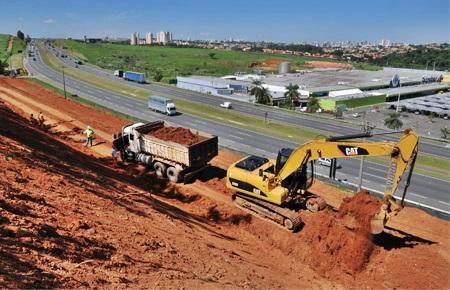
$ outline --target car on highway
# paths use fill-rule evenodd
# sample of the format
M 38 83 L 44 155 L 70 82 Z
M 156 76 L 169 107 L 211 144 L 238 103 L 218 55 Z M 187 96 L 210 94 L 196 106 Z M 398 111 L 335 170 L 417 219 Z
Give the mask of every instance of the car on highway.
M 322 166 L 331 167 L 331 163 L 332 159 L 330 158 L 319 158 L 316 162 L 317 164 Z M 342 168 L 342 164 L 341 163 L 337 161 L 336 164 L 336 168 Z
M 228 109 L 231 109 L 232 107 L 232 106 L 231 102 L 225 102 L 223 103 L 222 104 L 221 102 L 220 107 Z

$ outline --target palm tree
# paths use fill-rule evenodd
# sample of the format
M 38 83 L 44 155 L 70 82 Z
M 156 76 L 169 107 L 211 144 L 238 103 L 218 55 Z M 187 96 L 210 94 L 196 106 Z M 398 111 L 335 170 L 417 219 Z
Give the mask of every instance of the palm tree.
M 291 83 L 287 86 L 286 87 L 286 91 L 284 94 L 284 95 L 286 98 L 286 104 L 289 104 L 287 105 L 291 106 L 295 103 L 293 102 L 297 102 L 299 98 L 299 93 L 298 91 L 299 87 L 298 85 L 294 85 Z
M 256 81 L 253 82 L 253 86 L 250 91 L 250 95 L 254 95 L 257 102 L 263 104 L 270 104 L 271 102 L 271 100 L 266 88 L 263 87 L 261 82 L 256 80 Z
M 391 112 L 393 113 L 389 113 L 388 117 L 384 120 L 384 124 L 387 128 L 396 130 L 400 129 L 403 125 L 403 123 L 400 119 L 400 113 L 396 112 Z
M 319 109 L 321 108 L 319 100 L 317 97 L 312 97 L 308 103 L 308 105 L 307 106 L 310 112 L 315 112 Z

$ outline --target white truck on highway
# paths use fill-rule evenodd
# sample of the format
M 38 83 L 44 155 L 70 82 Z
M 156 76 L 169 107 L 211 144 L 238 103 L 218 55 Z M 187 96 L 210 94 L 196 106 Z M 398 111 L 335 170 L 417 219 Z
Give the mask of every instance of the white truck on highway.
M 175 105 L 171 99 L 159 96 L 157 96 L 151 95 L 153 96 L 149 96 L 148 103 L 148 108 L 154 111 L 156 111 L 167 115 L 170 116 L 176 115 L 177 113 Z
M 163 121 L 156 121 L 147 124 L 141 123 L 131 124 L 123 127 L 120 136 L 113 141 L 113 145 L 121 154 L 121 159 L 125 161 L 141 163 L 154 168 L 155 172 L 158 177 L 166 177 L 173 182 L 187 182 L 196 176 L 195 175 L 209 166 L 208 163 L 211 159 L 218 155 L 218 137 L 210 134 L 182 128 L 189 131 L 194 135 L 198 137 L 199 141 L 190 145 L 177 143 L 174 141 L 166 141 L 151 134 L 164 127 L 167 129 L 181 129 L 176 127 L 172 127 Z

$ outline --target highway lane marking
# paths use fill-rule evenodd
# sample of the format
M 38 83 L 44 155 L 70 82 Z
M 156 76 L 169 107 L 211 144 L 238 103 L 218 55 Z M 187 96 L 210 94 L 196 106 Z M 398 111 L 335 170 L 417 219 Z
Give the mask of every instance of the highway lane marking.
M 239 140 L 243 140 L 245 138 L 242 137 L 230 134 L 228 134 L 229 137 L 234 138 Z
M 386 178 L 382 177 L 368 173 L 364 173 L 364 175 L 366 175 L 376 178 L 383 180 L 386 180 L 384 179 Z
M 252 135 L 239 131 L 236 131 L 236 133 L 244 136 L 251 137 Z
M 410 195 L 418 197 L 424 199 L 426 199 L 429 198 L 422 195 L 416 194 L 411 192 L 407 193 L 410 194 Z
M 444 204 L 448 206 L 450 206 L 450 203 L 449 203 L 442 201 L 439 200 L 438 202 Z
M 245 124 L 243 123 L 231 120 L 228 120 L 229 122 L 235 124 L 245 126 Z

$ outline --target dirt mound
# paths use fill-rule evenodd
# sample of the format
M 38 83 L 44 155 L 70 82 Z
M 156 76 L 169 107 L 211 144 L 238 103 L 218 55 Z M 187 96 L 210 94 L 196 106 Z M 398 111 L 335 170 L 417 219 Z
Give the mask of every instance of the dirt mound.
M 163 127 L 149 134 L 155 137 L 167 141 L 171 141 L 179 144 L 188 145 L 192 145 L 200 142 L 206 140 L 206 138 L 201 136 L 197 133 L 197 134 L 192 133 L 189 129 L 184 128 L 180 127 L 172 127 Z
M 312 68 L 352 68 L 352 65 L 350 64 L 334 62 L 322 61 L 309 61 L 305 63 L 305 66 Z
M 378 211 L 380 207 L 380 202 L 376 199 L 372 197 L 366 192 L 362 191 L 357 193 L 351 198 L 348 197 L 344 199 L 337 213 L 330 210 L 327 210 L 318 214 L 305 226 L 304 239 L 312 245 L 312 252 L 311 259 L 307 259 L 313 267 L 328 271 L 338 268 L 345 272 L 360 272 L 368 261 L 371 254 L 374 248 L 370 231 L 370 220 Z M 349 216 L 354 217 L 350 219 L 351 223 L 350 228 L 348 224 Z

